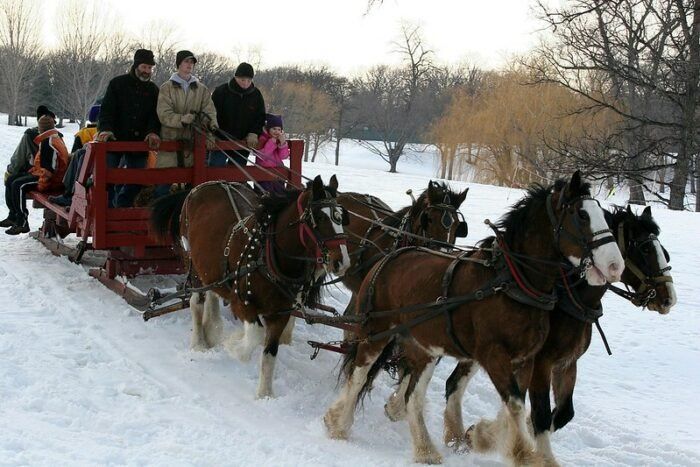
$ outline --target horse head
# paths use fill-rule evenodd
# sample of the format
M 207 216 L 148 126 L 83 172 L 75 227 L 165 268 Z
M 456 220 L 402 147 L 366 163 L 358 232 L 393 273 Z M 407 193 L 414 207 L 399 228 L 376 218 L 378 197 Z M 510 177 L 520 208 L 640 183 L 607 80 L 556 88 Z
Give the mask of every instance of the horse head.
M 608 282 L 619 281 L 625 266 L 623 258 L 605 219 L 604 212 L 597 200 L 593 199 L 590 194 L 590 185 L 582 181 L 580 172 L 576 171 L 568 182 L 560 181 L 555 184 L 551 197 L 547 201 L 548 216 L 552 225 L 555 243 L 560 251 L 573 265 L 582 267 L 589 285 L 600 286 Z
M 661 314 L 667 314 L 676 302 L 677 298 L 671 275 L 670 257 L 667 251 L 660 242 L 658 238 L 660 230 L 652 216 L 650 207 L 646 207 L 640 215 L 636 215 L 628 205 L 626 209 L 621 209 L 612 214 L 611 225 L 616 234 L 619 247 L 625 257 L 626 268 L 621 281 L 635 290 L 637 296 L 631 301 L 639 306 L 644 306 Z
M 444 182 L 435 182 L 431 180 L 427 188 L 416 201 L 412 211 L 416 214 L 413 218 L 418 221 L 414 223 L 414 232 L 430 239 L 446 244 L 454 244 L 457 237 L 466 237 L 468 233 L 467 224 L 459 210 L 467 195 L 469 188 L 461 192 L 452 191 Z
M 331 177 L 329 186 L 325 186 L 319 174 L 307 185 L 307 189 L 300 194 L 297 204 L 300 222 L 299 227 L 300 231 L 299 235 L 302 242 L 308 251 L 316 256 L 317 264 L 327 272 L 331 272 L 341 277 L 350 266 L 350 259 L 348 253 L 344 228 L 349 222 L 348 212 L 336 202 L 338 183 L 335 174 Z

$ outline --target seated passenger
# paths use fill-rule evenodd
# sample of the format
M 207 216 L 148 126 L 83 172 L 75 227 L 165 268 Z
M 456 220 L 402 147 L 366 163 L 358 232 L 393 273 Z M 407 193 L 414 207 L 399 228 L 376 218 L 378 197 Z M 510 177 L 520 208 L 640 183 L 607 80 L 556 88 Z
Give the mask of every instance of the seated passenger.
M 73 146 L 70 153 L 74 153 L 89 142 L 93 141 L 97 132 L 97 124 L 100 112 L 101 104 L 94 104 L 90 109 L 87 118 L 87 125 L 76 132 Z
M 15 224 L 5 231 L 8 235 L 13 235 L 29 232 L 28 215 L 26 204 L 27 193 L 32 190 L 47 191 L 55 190 L 62 187 L 63 176 L 67 167 L 68 153 L 61 135 L 55 128 L 55 121 L 50 115 L 44 115 L 39 120 L 38 125 L 40 133 L 34 141 L 39 147 L 35 157 L 33 166 L 27 175 L 16 178 L 12 183 L 10 192 L 11 198 L 10 217 L 16 219 Z
M 260 135 L 256 160 L 256 164 L 263 167 L 281 167 L 284 165 L 282 161 L 289 158 L 290 152 L 283 129 L 283 124 L 282 117 L 277 115 L 267 114 L 263 133 Z M 282 181 L 262 181 L 258 183 L 265 190 L 271 193 L 280 193 L 284 191 L 286 184 Z
M 38 136 L 39 132 L 38 126 L 27 129 L 24 133 L 12 156 L 6 170 L 4 178 L 5 186 L 5 200 L 9 209 L 10 205 L 11 196 L 10 192 L 13 181 L 19 177 L 26 176 L 33 163 L 38 147 L 34 140 Z M 37 109 L 37 121 L 44 115 L 49 115 L 55 118 L 55 115 L 45 105 L 40 105 Z M 0 222 L 0 227 L 5 228 L 13 226 L 17 221 L 11 215 Z
M 71 153 L 69 164 L 63 179 L 64 191 L 62 195 L 49 197 L 49 200 L 61 206 L 70 206 L 72 202 L 72 198 L 74 191 L 74 186 L 79 174 L 83 159 L 86 152 L 84 145 L 94 140 L 97 133 L 97 123 L 101 106 L 97 104 L 92 106 L 88 115 L 88 125 L 80 130 L 75 135 L 75 139 Z

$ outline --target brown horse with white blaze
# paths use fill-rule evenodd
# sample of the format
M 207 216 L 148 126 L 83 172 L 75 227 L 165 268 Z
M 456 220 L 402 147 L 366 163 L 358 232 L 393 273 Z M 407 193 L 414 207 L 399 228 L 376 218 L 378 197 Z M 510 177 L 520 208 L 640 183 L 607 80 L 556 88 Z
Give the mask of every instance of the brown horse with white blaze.
M 239 340 L 232 340 L 230 350 L 239 360 L 247 361 L 256 347 L 263 343 L 257 398 L 272 397 L 272 376 L 281 337 L 290 320 L 290 312 L 296 307 L 315 303 L 320 293 L 319 279 L 328 272 L 341 276 L 350 265 L 343 224 L 347 216 L 336 201 L 338 183 L 336 177 L 332 177 L 327 187 L 318 175 L 304 190 L 287 190 L 284 194 L 261 197 L 255 214 L 242 218 L 235 211 L 237 193 L 225 194 L 214 185 L 195 189 L 187 196 L 179 195 L 180 202 L 174 202 L 165 197 L 153 204 L 152 227 L 161 237 L 170 234 L 181 247 L 198 284 L 211 287 L 211 291 L 229 301 L 233 314 L 244 323 L 244 335 Z M 196 292 L 191 299 L 192 308 L 203 298 Z M 203 329 L 204 341 L 209 342 L 206 335 L 208 328 L 205 324 Z
M 533 373 L 528 390 L 531 408 L 531 418 L 538 450 L 544 457 L 547 466 L 558 466 L 550 444 L 549 433 L 565 426 L 574 416 L 573 395 L 577 377 L 577 362 L 587 350 L 591 342 L 592 326 L 602 315 L 601 299 L 608 289 L 616 290 L 615 285 L 591 286 L 585 283 L 573 283 L 568 275 L 562 273 L 557 285 L 558 303 L 549 316 L 550 330 L 543 347 L 536 353 Z M 622 295 L 637 306 L 645 306 L 662 314 L 668 313 L 675 303 L 676 297 L 668 263 L 669 257 L 658 239 L 659 227 L 651 216 L 651 210 L 648 206 L 641 215 L 635 215 L 629 207 L 611 212 L 605 211 L 606 220 L 615 236 L 626 265 L 621 281 L 634 292 L 620 291 Z M 463 447 L 468 447 L 469 431 L 466 437 L 462 419 L 462 397 L 470 379 L 478 367 L 474 361 L 461 361 L 447 380 L 446 388 L 445 431 L 444 435 L 445 443 L 459 450 Z M 487 450 L 493 447 L 486 443 L 473 447 L 479 450 Z M 553 394 L 556 406 L 552 411 L 550 403 L 550 390 Z M 499 435 L 496 431 L 489 437 L 495 440 Z M 400 398 L 391 396 L 395 406 Z
M 342 281 L 353 293 L 357 292 L 367 272 L 377 261 L 398 248 L 413 245 L 437 248 L 446 248 L 454 244 L 458 237 L 466 237 L 468 228 L 459 210 L 466 198 L 469 188 L 457 193 L 443 182 L 436 182 L 431 180 L 426 188 L 412 204 L 395 212 L 379 198 L 370 195 L 350 192 L 343 193 L 338 196 L 338 202 L 350 213 L 349 224 L 344 228 L 349 236 L 348 245 L 352 266 L 344 276 Z
M 589 186 L 582 183 L 578 171 L 568 183 L 561 183 L 549 188 L 535 187 L 498 223 L 503 232 L 498 241 L 501 260 L 492 251 L 480 250 L 471 255 L 456 255 L 452 258 L 417 249 L 402 249 L 375 265 L 363 282 L 357 301 L 357 314 L 367 315 L 352 351 L 346 358 L 344 368 L 345 383 L 338 398 L 327 411 L 324 420 L 330 437 L 347 439 L 359 397 L 371 387 L 372 380 L 392 353 L 393 343 L 398 342 L 403 346 L 412 377 L 407 392 L 407 416 L 413 443 L 414 460 L 423 463 L 440 463 L 441 458 L 426 429 L 423 417 L 425 395 L 437 358 L 442 355 L 476 360 L 489 375 L 503 402 L 501 413 L 509 429 L 505 451 L 506 456 L 519 466 L 540 461 L 526 426 L 524 398 L 533 367 L 533 357 L 543 344 L 548 331 L 547 309 L 553 306 L 552 293 L 556 276 L 551 273 L 552 264 L 558 264 L 565 258 L 584 264 L 587 282 L 598 285 L 619 279 L 624 267 L 620 253 L 606 225 L 601 207 L 590 197 Z

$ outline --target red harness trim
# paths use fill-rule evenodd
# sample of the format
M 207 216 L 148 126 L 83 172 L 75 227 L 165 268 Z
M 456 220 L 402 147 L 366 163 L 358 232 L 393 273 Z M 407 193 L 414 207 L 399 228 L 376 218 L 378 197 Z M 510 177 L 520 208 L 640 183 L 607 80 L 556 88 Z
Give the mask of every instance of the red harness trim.
M 314 232 L 309 225 L 301 220 L 304 210 L 302 203 L 302 198 L 305 192 L 301 192 L 297 200 L 297 208 L 300 219 L 299 226 L 299 231 L 298 229 L 300 243 L 306 248 L 308 249 L 306 239 L 309 238 L 314 242 L 316 259 L 318 260 L 323 258 L 323 253 L 320 247 L 322 245 L 328 248 L 331 248 L 348 244 L 344 238 L 335 239 L 331 239 L 319 242 Z
M 499 237 L 498 241 L 499 245 L 504 252 L 504 258 L 509 269 L 514 279 L 520 288 L 527 294 L 534 298 L 542 298 L 545 294 L 537 291 L 533 291 L 528 288 L 515 265 L 511 261 L 508 250 L 507 245 Z

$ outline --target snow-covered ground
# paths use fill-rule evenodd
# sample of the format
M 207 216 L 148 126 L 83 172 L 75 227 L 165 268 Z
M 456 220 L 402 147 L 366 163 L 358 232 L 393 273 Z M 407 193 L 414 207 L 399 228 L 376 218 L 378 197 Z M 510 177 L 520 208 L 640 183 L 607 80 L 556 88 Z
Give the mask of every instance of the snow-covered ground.
M 137 313 L 78 266 L 48 253 L 26 235 L 11 237 L 0 233 L 0 465 L 155 465 L 172 466 L 249 465 L 291 466 L 308 465 L 405 465 L 411 463 L 411 447 L 407 424 L 390 422 L 383 414 L 383 403 L 392 390 L 391 381 L 383 375 L 360 410 L 349 441 L 332 441 L 326 437 L 321 417 L 337 392 L 338 355 L 323 352 L 312 362 L 306 340 L 338 340 L 338 331 L 297 323 L 293 344 L 280 350 L 274 385 L 276 400 L 254 400 L 259 363 L 239 363 L 220 348 L 203 353 L 189 351 L 190 314 L 185 311 L 143 322 Z M 700 465 L 700 311 L 700 294 L 694 285 L 700 252 L 696 247 L 700 215 L 654 208 L 654 214 L 662 229 L 661 239 L 671 254 L 678 303 L 667 317 L 638 309 L 614 295 L 606 297 L 603 324 L 615 355 L 608 358 L 597 336 L 579 366 L 575 420 L 552 437 L 553 449 L 564 466 L 654 465 Z M 346 144 L 339 168 L 325 163 L 305 164 L 305 175 L 338 175 L 341 191 L 371 192 L 397 208 L 409 203 L 405 190 L 421 191 L 436 171 L 432 164 L 415 158 L 399 165 L 400 174 L 387 174 L 385 164 L 351 143 Z M 470 225 L 470 243 L 488 234 L 482 219 L 495 219 L 522 195 L 518 190 L 473 184 L 462 210 Z M 479 373 L 470 386 L 464 402 L 465 423 L 496 414 L 500 401 L 485 375 Z M 437 445 L 441 439 L 444 382 L 454 362 L 447 360 L 439 365 L 427 396 L 427 423 Z M 456 454 L 442 447 L 446 465 L 501 465 L 496 457 Z M 23 129 L 0 125 L 0 165 L 4 168 Z M 349 300 L 345 289 L 331 288 L 326 301 L 339 309 Z M 40 223 L 40 213 L 34 212 L 29 222 L 35 229 Z M 64 130 L 69 148 L 72 141 L 69 129 Z M 232 331 L 238 324 L 228 320 L 227 331 Z M 7 214 L 2 202 L 0 216 Z

